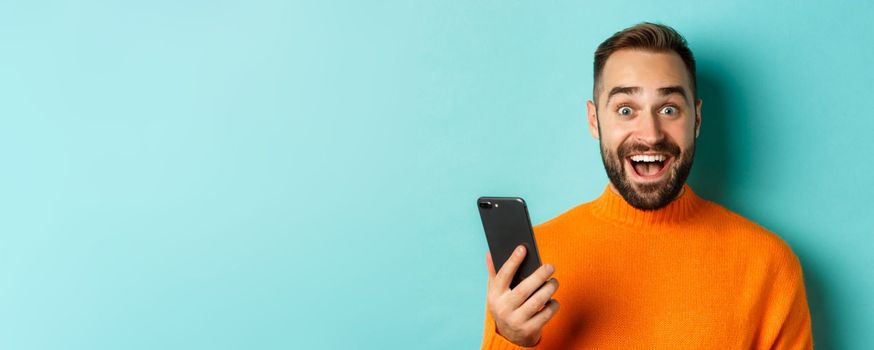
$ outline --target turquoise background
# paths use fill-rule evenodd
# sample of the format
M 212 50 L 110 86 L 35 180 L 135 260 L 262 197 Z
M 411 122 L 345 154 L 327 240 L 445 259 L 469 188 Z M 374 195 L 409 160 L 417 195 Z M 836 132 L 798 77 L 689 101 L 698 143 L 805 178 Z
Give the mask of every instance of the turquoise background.
M 874 345 L 874 236 L 872 173 L 874 77 L 874 4 L 865 2 L 681 1 L 650 2 L 480 1 L 443 2 L 99 1 L 1 2 L 0 17 L 0 349 L 438 349 L 477 349 L 483 325 L 486 245 L 474 203 L 479 195 L 518 195 L 528 199 L 533 221 L 540 223 L 600 194 L 607 183 L 597 146 L 584 125 L 585 102 L 591 95 L 592 55 L 597 44 L 618 30 L 644 20 L 668 23 L 686 36 L 698 60 L 704 120 L 691 183 L 696 192 L 772 229 L 790 243 L 803 263 L 818 349 L 866 349 Z

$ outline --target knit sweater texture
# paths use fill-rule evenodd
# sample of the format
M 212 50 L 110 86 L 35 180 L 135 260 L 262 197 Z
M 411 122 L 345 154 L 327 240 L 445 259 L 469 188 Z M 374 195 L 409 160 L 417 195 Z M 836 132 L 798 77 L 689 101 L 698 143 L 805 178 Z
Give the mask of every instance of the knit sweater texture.
M 800 262 L 788 245 L 775 234 L 749 220 L 697 195 L 685 184 L 682 194 L 665 207 L 654 211 L 645 211 L 634 208 L 608 186 L 597 199 L 577 206 L 533 228 L 542 262 L 553 264 L 560 287 L 552 297 L 560 302 L 560 309 L 543 328 L 539 342 L 534 347 L 523 347 L 512 343 L 497 332 L 491 313 L 486 309 L 482 349 L 813 349 L 811 322 Z

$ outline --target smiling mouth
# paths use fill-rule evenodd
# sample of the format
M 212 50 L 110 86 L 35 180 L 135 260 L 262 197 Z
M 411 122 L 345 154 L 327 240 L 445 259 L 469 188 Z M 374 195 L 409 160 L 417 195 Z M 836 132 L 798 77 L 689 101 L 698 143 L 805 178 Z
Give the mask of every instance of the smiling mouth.
M 624 159 L 629 170 L 633 177 L 639 182 L 648 182 L 661 179 L 666 174 L 670 164 L 674 161 L 674 157 L 668 154 L 660 154 L 640 154 L 629 156 Z

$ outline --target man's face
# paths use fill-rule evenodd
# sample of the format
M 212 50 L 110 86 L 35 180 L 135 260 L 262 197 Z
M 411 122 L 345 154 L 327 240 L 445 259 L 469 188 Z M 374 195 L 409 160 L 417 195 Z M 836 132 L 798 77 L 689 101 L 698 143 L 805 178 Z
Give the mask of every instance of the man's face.
M 597 108 L 591 100 L 587 103 L 589 127 L 593 137 L 599 139 L 603 162 L 612 186 L 630 205 L 643 210 L 654 210 L 665 206 L 679 194 L 691 169 L 695 147 L 695 139 L 699 131 L 701 100 L 695 101 L 691 87 L 691 79 L 681 58 L 675 52 L 659 53 L 637 50 L 619 50 L 608 58 L 603 69 L 597 99 Z

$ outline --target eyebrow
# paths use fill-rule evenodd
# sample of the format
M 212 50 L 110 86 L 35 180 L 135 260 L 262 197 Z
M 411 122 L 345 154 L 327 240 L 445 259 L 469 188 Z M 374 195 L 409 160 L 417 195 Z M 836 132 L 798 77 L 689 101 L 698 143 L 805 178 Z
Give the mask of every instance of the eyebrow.
M 679 94 L 684 100 L 688 101 L 688 99 L 684 89 L 680 86 L 669 86 L 667 87 L 663 87 L 658 89 L 659 93 L 663 96 L 667 96 L 673 94 Z
M 618 94 L 622 94 L 635 95 L 640 93 L 641 88 L 636 86 L 618 86 L 611 89 L 608 95 L 607 104 L 609 105 L 610 100 L 614 95 Z M 657 89 L 661 96 L 667 96 L 673 94 L 678 94 L 684 98 L 688 103 L 688 97 L 684 89 L 680 86 L 668 86 Z

